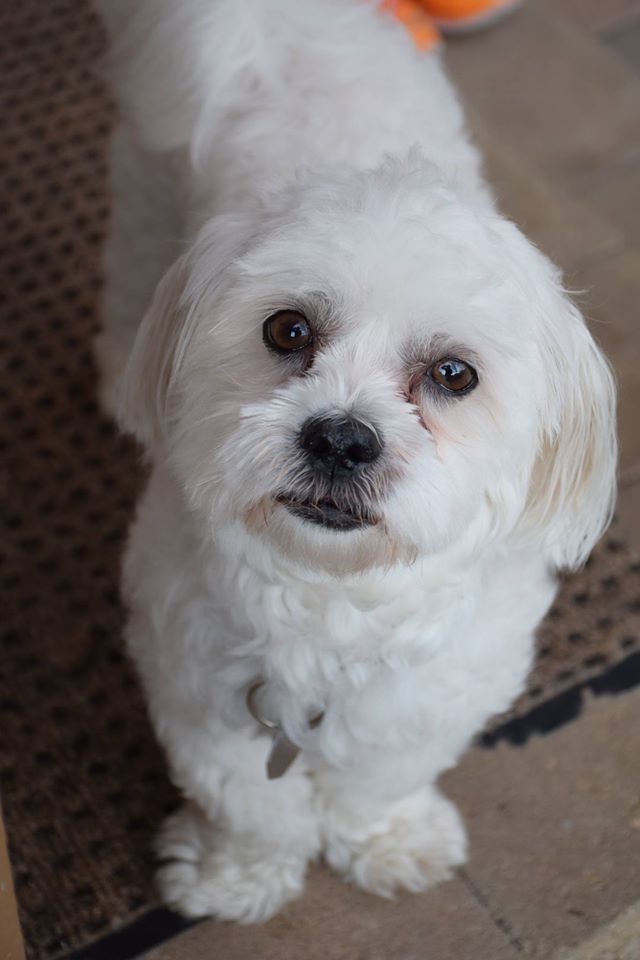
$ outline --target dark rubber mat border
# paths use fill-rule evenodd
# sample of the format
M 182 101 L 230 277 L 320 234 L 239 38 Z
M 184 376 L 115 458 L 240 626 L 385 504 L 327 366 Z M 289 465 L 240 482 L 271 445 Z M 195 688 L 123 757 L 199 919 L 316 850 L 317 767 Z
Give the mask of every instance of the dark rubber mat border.
M 514 717 L 481 735 L 477 742 L 483 748 L 492 748 L 502 741 L 517 746 L 524 746 L 532 735 L 546 735 L 578 718 L 582 710 L 586 693 L 590 692 L 597 696 L 605 694 L 620 694 L 640 684 L 640 652 L 635 652 L 599 675 L 577 684 L 529 711 L 522 716 Z
M 106 936 L 95 942 L 69 954 L 67 960 L 131 960 L 166 942 L 191 928 L 201 921 L 184 919 L 172 911 L 162 908 L 158 908 L 149 911 L 127 926 Z

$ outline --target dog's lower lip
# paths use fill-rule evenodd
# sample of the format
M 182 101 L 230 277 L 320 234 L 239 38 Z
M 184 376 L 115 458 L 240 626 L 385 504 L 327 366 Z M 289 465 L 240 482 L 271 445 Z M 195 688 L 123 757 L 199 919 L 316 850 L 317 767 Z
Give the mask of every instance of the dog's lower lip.
M 346 531 L 361 528 L 375 524 L 377 519 L 367 512 L 355 512 L 345 507 L 341 507 L 334 500 L 323 498 L 317 501 L 304 501 L 282 494 L 275 499 L 297 517 L 304 520 L 329 529 Z

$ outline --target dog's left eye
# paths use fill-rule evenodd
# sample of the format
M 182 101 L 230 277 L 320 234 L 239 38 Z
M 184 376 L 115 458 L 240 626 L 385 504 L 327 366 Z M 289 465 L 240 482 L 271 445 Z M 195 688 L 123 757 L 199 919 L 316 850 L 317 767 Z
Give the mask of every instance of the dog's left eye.
M 440 360 L 429 369 L 429 375 L 433 381 L 448 392 L 461 395 L 473 389 L 478 384 L 478 377 L 474 368 L 465 362 L 456 358 L 445 358 Z
M 289 310 L 281 310 L 269 317 L 263 324 L 263 339 L 269 347 L 280 353 L 290 353 L 299 351 L 310 346 L 313 340 L 312 330 L 305 316 L 297 311 Z

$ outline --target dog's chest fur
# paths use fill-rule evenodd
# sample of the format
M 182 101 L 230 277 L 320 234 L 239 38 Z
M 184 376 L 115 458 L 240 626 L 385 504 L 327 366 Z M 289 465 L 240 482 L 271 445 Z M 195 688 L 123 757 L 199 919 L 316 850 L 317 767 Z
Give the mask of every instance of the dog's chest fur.
M 134 629 L 129 636 L 134 657 L 144 659 L 142 675 L 154 674 L 154 691 L 162 703 L 176 683 L 190 684 L 193 707 L 204 717 L 210 710 L 237 727 L 251 722 L 245 700 L 247 688 L 259 677 L 269 684 L 278 715 L 299 743 L 321 749 L 335 760 L 349 738 L 359 739 L 358 716 L 366 716 L 366 739 L 378 743 L 391 735 L 400 739 L 423 737 L 429 728 L 451 721 L 457 697 L 465 695 L 465 710 L 486 714 L 486 701 L 507 703 L 518 691 L 531 661 L 531 630 L 550 602 L 555 588 L 543 565 L 534 555 L 497 552 L 476 562 L 420 563 L 391 570 L 376 570 L 341 580 L 308 574 L 285 561 L 277 561 L 267 547 L 237 526 L 203 545 L 200 533 L 172 481 L 157 468 L 140 506 L 127 561 L 125 578 L 147 594 L 155 631 L 163 649 L 150 662 L 146 648 L 136 649 Z M 310 735 L 307 718 L 320 709 L 328 713 L 321 730 Z

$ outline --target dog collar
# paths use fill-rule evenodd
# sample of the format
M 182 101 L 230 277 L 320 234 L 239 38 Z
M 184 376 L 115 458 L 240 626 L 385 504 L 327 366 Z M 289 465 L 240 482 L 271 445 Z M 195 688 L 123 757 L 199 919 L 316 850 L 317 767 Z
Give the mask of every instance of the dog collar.
M 264 728 L 269 730 L 273 736 L 273 743 L 267 760 L 266 769 L 268 779 L 275 779 L 284 775 L 297 757 L 301 748 L 290 739 L 282 728 L 278 720 L 270 717 L 260 709 L 259 699 L 260 691 L 264 691 L 266 683 L 263 679 L 258 679 L 251 684 L 247 691 L 246 698 L 247 709 L 253 718 Z M 320 724 L 324 716 L 324 711 L 309 718 L 308 723 L 309 729 L 316 729 Z

